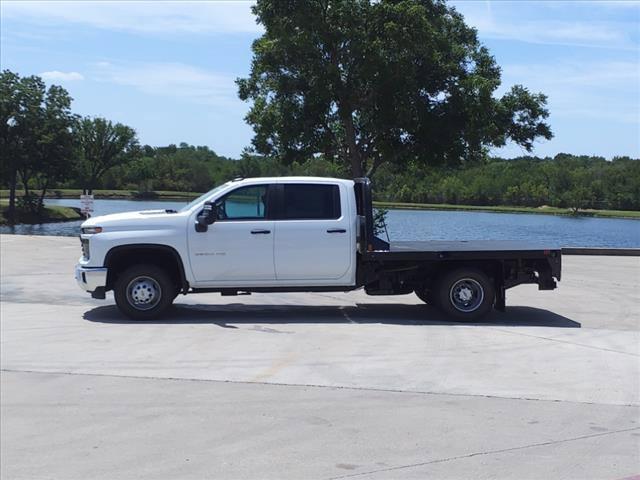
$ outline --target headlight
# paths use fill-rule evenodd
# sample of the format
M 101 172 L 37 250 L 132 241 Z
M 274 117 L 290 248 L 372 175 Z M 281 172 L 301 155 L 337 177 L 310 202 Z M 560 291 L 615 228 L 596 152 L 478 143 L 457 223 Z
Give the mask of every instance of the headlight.
M 102 227 L 85 227 L 81 229 L 81 230 L 83 234 L 96 234 L 102 232 Z
M 90 254 L 89 241 L 88 239 L 81 239 L 82 256 L 87 262 L 90 258 Z

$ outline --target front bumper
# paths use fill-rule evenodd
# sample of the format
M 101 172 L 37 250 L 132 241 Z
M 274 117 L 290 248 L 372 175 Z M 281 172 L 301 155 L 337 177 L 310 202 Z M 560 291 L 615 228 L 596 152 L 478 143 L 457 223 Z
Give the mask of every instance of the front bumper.
M 76 265 L 75 270 L 75 278 L 80 288 L 88 292 L 94 292 L 102 290 L 103 293 L 106 286 L 108 269 L 102 267 L 96 268 L 88 267 L 84 267 L 80 265 Z

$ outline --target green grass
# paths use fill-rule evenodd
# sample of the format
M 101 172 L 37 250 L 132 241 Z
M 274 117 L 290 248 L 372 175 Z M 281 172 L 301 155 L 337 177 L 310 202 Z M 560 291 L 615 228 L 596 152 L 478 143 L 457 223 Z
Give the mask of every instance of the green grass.
M 410 203 L 375 201 L 373 206 L 388 209 L 440 210 L 465 211 L 480 211 L 502 213 L 516 213 L 539 214 L 563 215 L 568 216 L 586 216 L 612 218 L 640 219 L 640 211 L 596 210 L 591 209 L 579 210 L 576 215 L 571 209 L 546 206 L 540 207 L 494 206 L 450 205 L 452 204 L 432 204 Z
M 85 217 L 77 210 L 75 208 L 62 206 L 46 206 L 45 210 L 49 220 L 56 221 L 68 221 L 79 220 Z
M 80 220 L 84 218 L 81 214 L 78 209 L 72 207 L 56 206 L 47 206 L 44 210 L 44 214 L 38 217 L 27 213 L 18 211 L 16 221 L 18 223 L 28 223 L 32 224 L 50 222 L 59 222 Z M 0 224 L 7 224 L 6 211 L 8 204 L 8 200 L 4 199 L 0 199 Z

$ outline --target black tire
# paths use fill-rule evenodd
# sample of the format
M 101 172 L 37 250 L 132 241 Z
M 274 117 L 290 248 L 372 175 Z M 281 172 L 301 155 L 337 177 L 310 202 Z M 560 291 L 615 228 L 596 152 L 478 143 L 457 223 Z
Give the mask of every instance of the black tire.
M 459 321 L 475 321 L 488 314 L 491 310 L 495 301 L 495 288 L 491 280 L 486 273 L 478 269 L 472 268 L 461 268 L 444 274 L 438 281 L 436 298 L 439 306 L 444 313 Z
M 139 264 L 131 267 L 120 274 L 115 282 L 114 295 L 117 306 L 122 313 L 133 320 L 150 320 L 160 317 L 172 303 L 175 297 L 176 286 L 165 270 L 157 266 L 149 264 Z
M 418 298 L 426 304 L 430 305 L 434 305 L 435 304 L 434 297 L 434 292 L 429 289 L 427 289 L 422 287 L 415 290 L 414 291 L 414 292 Z

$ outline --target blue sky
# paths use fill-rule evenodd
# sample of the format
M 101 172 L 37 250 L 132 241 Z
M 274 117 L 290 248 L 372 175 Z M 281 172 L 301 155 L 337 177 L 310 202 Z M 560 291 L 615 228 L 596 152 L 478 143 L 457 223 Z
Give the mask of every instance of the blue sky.
M 23 75 L 39 74 L 49 83 L 61 84 L 72 94 L 74 111 L 83 115 L 102 116 L 135 127 L 143 144 L 159 145 L 183 142 L 207 146 L 224 155 L 237 157 L 253 136 L 243 118 L 249 106 L 237 98 L 234 78 L 247 75 L 251 58 L 250 44 L 261 32 L 250 11 L 250 2 L 235 1 L 161 2 L 1 1 L 0 65 Z M 480 38 L 489 48 L 503 69 L 503 84 L 498 94 L 519 83 L 548 95 L 554 139 L 537 143 L 534 154 L 545 156 L 563 152 L 611 157 L 618 155 L 640 156 L 640 2 L 616 1 L 461 1 L 451 2 L 479 32 Z M 514 144 L 493 152 L 510 158 L 524 153 L 521 148 Z

